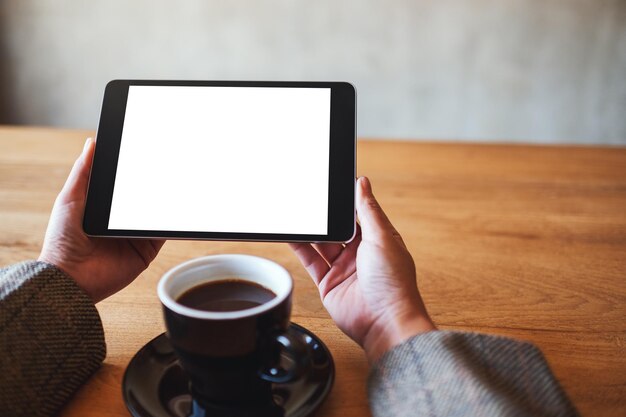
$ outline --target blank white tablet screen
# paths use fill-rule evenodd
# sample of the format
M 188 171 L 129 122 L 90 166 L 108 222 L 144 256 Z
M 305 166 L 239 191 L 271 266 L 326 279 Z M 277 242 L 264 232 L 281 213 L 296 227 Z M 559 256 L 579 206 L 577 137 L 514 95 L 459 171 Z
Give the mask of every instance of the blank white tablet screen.
M 329 139 L 330 123 L 330 88 L 217 87 L 209 86 L 129 86 L 128 96 L 109 220 L 108 229 L 254 233 L 301 234 L 326 235 L 328 230 Z

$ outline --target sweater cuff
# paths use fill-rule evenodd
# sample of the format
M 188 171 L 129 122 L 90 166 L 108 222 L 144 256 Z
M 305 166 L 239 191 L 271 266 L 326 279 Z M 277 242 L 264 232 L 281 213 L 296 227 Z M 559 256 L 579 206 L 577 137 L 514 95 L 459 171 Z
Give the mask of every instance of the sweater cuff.
M 459 416 L 463 415 L 482 416 L 577 416 L 577 412 L 552 374 L 540 350 L 530 343 L 499 336 L 451 331 L 433 331 L 417 335 L 390 350 L 372 368 L 368 382 L 368 395 L 374 416 L 434 415 Z
M 54 415 L 82 384 L 98 369 L 106 354 L 103 329 L 99 315 L 92 301 L 78 286 L 74 280 L 53 265 L 37 261 L 28 261 L 0 270 L 0 379 L 0 415 L 24 416 L 26 415 Z

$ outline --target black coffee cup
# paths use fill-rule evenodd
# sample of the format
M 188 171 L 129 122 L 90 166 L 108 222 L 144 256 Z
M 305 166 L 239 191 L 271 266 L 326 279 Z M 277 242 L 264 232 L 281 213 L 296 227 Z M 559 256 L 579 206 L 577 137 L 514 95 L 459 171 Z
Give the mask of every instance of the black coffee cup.
M 287 333 L 291 313 L 293 282 L 288 270 L 269 260 L 255 256 L 231 254 L 210 256 L 190 260 L 168 271 L 161 279 L 158 285 L 158 295 L 163 306 L 167 334 L 183 368 L 190 377 L 192 396 L 202 404 L 250 407 L 265 406 L 272 401 L 271 384 L 291 382 L 306 370 L 309 360 L 305 344 Z M 206 311 L 185 306 L 178 301 L 181 296 L 191 289 L 207 283 L 234 278 L 261 286 L 276 294 L 271 300 L 252 308 L 224 312 Z M 287 357 L 292 365 L 287 369 L 280 368 L 281 356 Z

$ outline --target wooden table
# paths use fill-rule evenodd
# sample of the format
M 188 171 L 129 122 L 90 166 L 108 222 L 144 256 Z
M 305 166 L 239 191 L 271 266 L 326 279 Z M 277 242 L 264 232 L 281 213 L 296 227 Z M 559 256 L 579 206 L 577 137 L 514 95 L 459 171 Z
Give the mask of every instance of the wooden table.
M 528 146 L 360 141 L 358 147 L 358 172 L 371 178 L 375 192 L 416 259 L 420 289 L 433 319 L 440 328 L 480 331 L 530 340 L 542 349 L 559 379 L 584 416 L 625 416 L 626 408 L 626 148 Z M 155 287 L 160 276 L 170 268 L 190 258 L 216 253 L 248 253 L 268 257 L 288 267 L 296 281 L 293 320 L 317 333 L 328 345 L 336 361 L 337 377 L 333 391 L 317 416 L 368 416 L 365 386 L 368 366 L 360 348 L 338 331 L 322 306 L 313 283 L 285 244 L 169 241 L 149 269 L 123 291 L 98 304 L 106 332 L 108 354 L 103 366 L 64 409 L 62 416 L 128 416 L 119 388 L 126 365 L 136 351 L 164 329 Z M 39 128 L 0 127 L 0 265 L 37 257 L 53 201 L 84 141 L 93 132 Z

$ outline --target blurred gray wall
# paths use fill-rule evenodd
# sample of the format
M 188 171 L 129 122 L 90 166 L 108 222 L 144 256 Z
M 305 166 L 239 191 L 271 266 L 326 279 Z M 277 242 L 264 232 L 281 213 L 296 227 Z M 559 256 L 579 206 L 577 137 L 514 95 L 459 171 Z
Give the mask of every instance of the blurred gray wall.
M 0 0 L 0 122 L 90 128 L 96 128 L 103 86 L 113 78 L 323 80 L 349 80 L 358 88 L 359 136 L 393 138 L 433 138 L 471 140 L 626 144 L 626 0 L 409 0 L 227 1 L 193 0 L 168 1 L 158 0 Z

